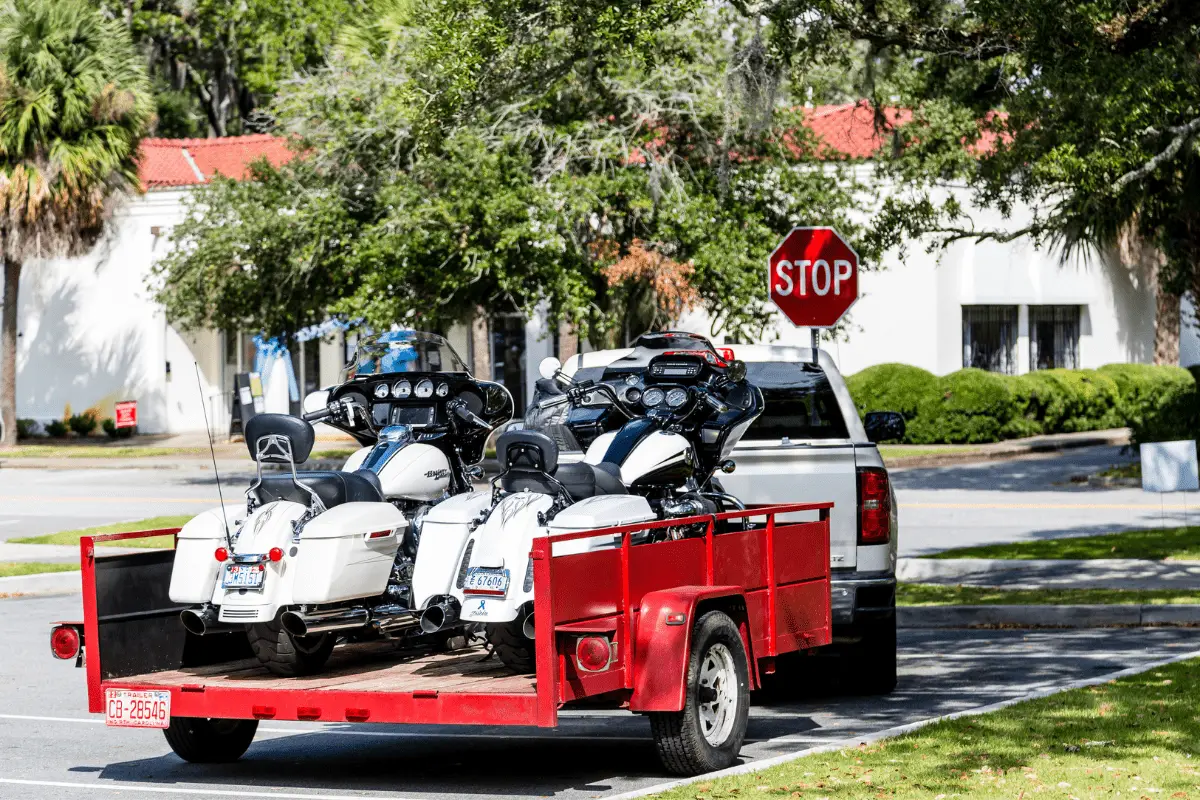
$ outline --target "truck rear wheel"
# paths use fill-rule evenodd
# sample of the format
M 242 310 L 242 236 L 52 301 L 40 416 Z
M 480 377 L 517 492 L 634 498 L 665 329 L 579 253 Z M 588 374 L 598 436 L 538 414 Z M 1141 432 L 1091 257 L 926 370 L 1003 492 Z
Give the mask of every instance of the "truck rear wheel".
M 672 773 L 689 776 L 726 768 L 736 761 L 746 734 L 750 701 L 747 657 L 739 630 L 731 618 L 722 612 L 713 611 L 703 615 L 695 624 L 688 664 L 685 703 L 682 711 L 649 713 L 655 745 L 663 765 Z
M 251 624 L 247 632 L 251 648 L 259 660 L 271 673 L 283 677 L 294 677 L 314 674 L 322 669 L 332 653 L 336 640 L 333 634 L 325 633 L 302 637 L 294 637 L 282 627 L 281 622 L 277 619 L 271 622 Z
M 180 758 L 192 763 L 226 763 L 238 760 L 246 751 L 254 738 L 258 725 L 258 720 L 213 719 L 182 717 L 172 717 L 169 727 L 163 730 L 166 739 L 171 748 Z
M 892 618 L 862 625 L 860 641 L 851 647 L 848 653 L 842 657 L 850 659 L 850 686 L 856 694 L 869 695 L 888 694 L 895 689 L 897 681 L 897 640 L 896 619 Z
M 513 621 L 505 623 L 488 623 L 487 628 L 487 638 L 499 660 L 510 669 L 520 674 L 528 674 L 536 671 L 536 659 L 533 639 L 528 638 L 525 634 L 523 618 L 519 617 Z

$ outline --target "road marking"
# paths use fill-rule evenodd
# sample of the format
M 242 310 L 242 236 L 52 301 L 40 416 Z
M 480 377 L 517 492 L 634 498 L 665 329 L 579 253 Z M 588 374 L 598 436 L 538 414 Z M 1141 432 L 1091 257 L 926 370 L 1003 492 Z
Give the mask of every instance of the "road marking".
M 65 502 L 86 503 L 144 503 L 148 504 L 163 503 L 181 503 L 215 505 L 219 505 L 219 500 L 215 498 L 126 497 L 79 497 L 52 495 L 0 495 L 0 500 L 5 500 L 21 502 L 46 502 L 61 503 Z
M 28 721 L 67 722 L 74 723 L 105 724 L 104 719 L 92 718 L 76 718 L 45 716 L 17 715 L 10 714 L 0 714 L 0 719 L 6 719 Z
M 111 784 L 95 784 L 74 781 L 70 782 L 7 778 L 0 777 L 0 784 L 62 788 L 74 790 L 94 790 L 116 792 L 138 792 L 162 794 L 173 794 L 227 797 L 280 798 L 287 800 L 396 800 L 405 796 L 391 793 L 386 797 L 377 795 L 289 793 L 273 787 L 262 787 L 263 791 L 258 792 L 216 789 L 199 789 L 181 788 L 168 784 L 137 784 L 125 782 L 115 782 Z
M 723 777 L 757 772 L 767 768 L 794 761 L 807 756 L 836 751 L 863 743 L 871 743 L 909 733 L 939 722 L 990 713 L 1016 704 L 1143 673 L 1153 669 L 1186 660 L 1200 657 L 1200 649 L 1199 650 L 1093 677 L 1080 679 L 1030 692 L 994 703 L 937 716 L 863 735 L 844 738 L 828 744 L 764 759 L 749 761 L 734 767 L 652 786 L 620 794 L 606 796 L 604 800 L 630 800 L 664 792 L 701 781 L 707 781 Z
M 906 502 L 902 501 L 898 503 L 900 508 L 941 509 L 1029 509 L 1052 510 L 1144 510 L 1160 511 L 1164 510 L 1196 510 L 1198 501 L 1192 504 L 1178 503 L 1160 505 L 1149 503 L 1011 503 L 923 502 Z

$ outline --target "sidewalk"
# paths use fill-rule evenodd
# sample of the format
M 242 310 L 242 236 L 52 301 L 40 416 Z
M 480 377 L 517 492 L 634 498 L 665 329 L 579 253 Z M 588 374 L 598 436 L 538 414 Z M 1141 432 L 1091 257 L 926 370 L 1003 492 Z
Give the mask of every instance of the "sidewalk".
M 1108 430 L 1036 436 L 993 443 L 969 445 L 882 445 L 880 449 L 889 469 L 901 468 L 928 467 L 1029 457 L 1094 446 L 1123 446 L 1131 444 L 1131 433 L 1128 427 Z M 888 450 L 902 454 L 889 456 Z
M 1138 590 L 1170 589 L 1177 590 L 1200 590 L 1200 562 L 1171 562 L 1129 559 L 1059 560 L 959 559 L 899 558 L 897 564 L 897 579 L 902 582 L 950 585 L 963 585 L 1012 589 L 1071 589 L 1096 588 Z
M 80 549 L 78 545 L 18 544 L 0 541 L 0 562 L 78 563 L 80 559 Z M 96 546 L 97 556 L 125 554 L 150 551 L 154 548 L 139 548 L 104 546 Z

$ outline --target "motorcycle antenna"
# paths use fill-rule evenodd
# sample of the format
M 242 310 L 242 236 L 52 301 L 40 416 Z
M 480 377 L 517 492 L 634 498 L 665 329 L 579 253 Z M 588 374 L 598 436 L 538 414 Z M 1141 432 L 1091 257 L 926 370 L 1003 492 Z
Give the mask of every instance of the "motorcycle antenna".
M 210 451 L 221 510 L 227 548 L 231 549 L 230 534 L 216 460 L 212 434 L 207 415 L 207 409 L 204 399 L 203 387 L 198 362 L 194 361 L 194 366 L 197 380 L 198 392 L 200 397 L 202 413 L 205 421 L 205 429 Z

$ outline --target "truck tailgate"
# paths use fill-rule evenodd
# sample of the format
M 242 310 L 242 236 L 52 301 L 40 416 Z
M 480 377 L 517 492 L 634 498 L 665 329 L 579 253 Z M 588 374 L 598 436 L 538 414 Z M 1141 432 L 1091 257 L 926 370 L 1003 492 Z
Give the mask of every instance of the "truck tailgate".
M 830 513 L 830 548 L 832 568 L 855 567 L 857 551 L 857 484 L 855 450 L 851 443 L 789 444 L 759 441 L 743 442 L 735 447 L 733 455 L 737 465 L 735 473 L 718 476 L 726 491 L 749 505 L 761 505 L 833 501 L 835 505 Z M 782 516 L 787 521 L 816 520 L 816 511 Z

